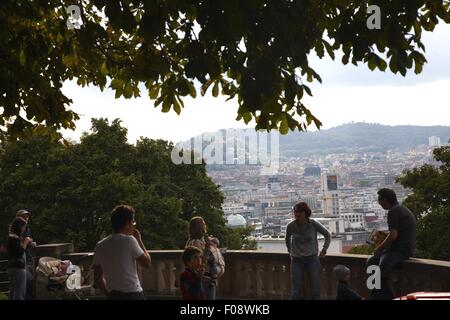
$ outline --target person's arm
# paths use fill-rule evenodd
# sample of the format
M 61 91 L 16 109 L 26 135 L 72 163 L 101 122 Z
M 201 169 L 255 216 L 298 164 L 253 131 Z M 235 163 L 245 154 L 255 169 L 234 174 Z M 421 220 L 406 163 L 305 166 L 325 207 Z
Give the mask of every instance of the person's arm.
M 286 229 L 286 235 L 285 239 L 286 245 L 288 252 L 289 254 L 291 250 L 291 241 L 292 231 L 290 225 L 291 224 L 289 224 Z
M 389 248 L 392 244 L 392 243 L 396 241 L 398 237 L 398 230 L 396 229 L 390 229 L 390 231 L 388 235 L 385 239 L 374 251 L 375 255 L 380 254 L 384 249 Z
M 398 212 L 394 211 L 389 211 L 388 214 L 388 223 L 389 231 L 390 231 L 388 235 L 385 239 L 379 246 L 375 248 L 374 253 L 376 255 L 380 254 L 384 249 L 388 248 L 397 240 L 398 236 L 398 230 L 400 221 Z
M 323 225 L 318 222 L 314 220 L 313 219 L 314 226 L 317 232 L 323 235 L 325 239 L 325 241 L 322 249 L 320 253 L 320 257 L 324 257 L 326 254 L 331 242 L 331 235 L 330 233 Z
M 29 244 L 33 241 L 30 237 L 27 237 L 21 240 L 20 241 L 20 246 L 22 249 L 26 249 Z
M 142 240 L 140 232 L 136 229 L 133 234 L 134 237 L 137 241 L 140 250 L 134 248 L 134 256 L 137 256 L 136 260 L 139 265 L 146 269 L 150 268 L 151 262 L 151 258 L 148 252 L 145 247 L 145 246 Z
M 97 264 L 95 264 L 94 266 L 93 264 L 94 274 L 94 282 L 95 286 L 99 289 L 102 294 L 107 295 L 108 293 L 107 289 L 106 288 L 106 282 L 103 275 L 103 271 L 101 266 Z

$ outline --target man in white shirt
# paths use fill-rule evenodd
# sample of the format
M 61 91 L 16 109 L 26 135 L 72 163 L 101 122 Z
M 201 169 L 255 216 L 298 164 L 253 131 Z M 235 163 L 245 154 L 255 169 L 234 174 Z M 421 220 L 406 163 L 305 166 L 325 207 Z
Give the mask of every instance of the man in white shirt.
M 137 264 L 145 268 L 149 268 L 151 259 L 142 241 L 140 233 L 136 228 L 135 215 L 135 211 L 133 207 L 125 205 L 119 205 L 112 210 L 111 219 L 113 234 L 98 242 L 95 248 L 93 265 L 94 269 L 94 279 L 95 283 L 102 293 L 112 300 L 144 300 L 144 294 L 137 273 Z

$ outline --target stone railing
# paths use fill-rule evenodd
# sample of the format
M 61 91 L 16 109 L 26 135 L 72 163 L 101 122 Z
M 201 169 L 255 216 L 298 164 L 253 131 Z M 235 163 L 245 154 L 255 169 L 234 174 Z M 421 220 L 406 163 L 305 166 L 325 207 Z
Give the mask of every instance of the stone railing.
M 263 252 L 255 251 L 228 251 L 224 256 L 226 263 L 226 271 L 219 281 L 218 298 L 235 299 L 290 299 L 290 257 L 284 253 Z M 401 296 L 410 293 L 423 291 L 450 292 L 450 262 L 433 260 L 411 259 L 400 266 L 393 274 L 393 282 L 396 296 Z M 181 251 L 149 251 L 153 262 L 149 269 L 140 270 L 140 276 L 144 290 L 149 297 L 160 298 L 176 298 L 180 296 L 177 281 L 179 275 L 184 269 L 181 259 Z M 344 254 L 346 255 L 329 255 L 321 261 L 321 294 L 323 299 L 334 299 L 336 292 L 336 282 L 331 271 L 337 264 L 344 264 L 352 270 L 351 287 L 363 296 L 368 297 L 368 291 L 366 285 L 367 276 L 365 266 L 368 256 Z M 68 252 L 59 256 L 64 259 L 69 259 L 76 263 L 80 258 L 85 257 L 87 253 L 72 253 Z M 309 297 L 308 283 L 305 283 L 305 297 Z M 83 259 L 84 263 L 89 262 L 92 256 Z

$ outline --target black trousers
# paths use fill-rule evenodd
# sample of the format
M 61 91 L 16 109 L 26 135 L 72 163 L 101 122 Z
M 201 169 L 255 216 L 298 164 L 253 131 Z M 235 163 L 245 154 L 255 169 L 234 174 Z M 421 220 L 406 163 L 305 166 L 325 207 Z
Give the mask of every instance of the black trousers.
M 387 250 L 379 255 L 370 257 L 367 262 L 367 266 L 376 265 L 380 267 L 381 277 L 381 289 L 374 289 L 370 291 L 371 298 L 374 300 L 391 300 L 395 298 L 390 277 L 394 269 L 402 262 L 409 258 L 403 254 L 399 252 L 391 251 Z

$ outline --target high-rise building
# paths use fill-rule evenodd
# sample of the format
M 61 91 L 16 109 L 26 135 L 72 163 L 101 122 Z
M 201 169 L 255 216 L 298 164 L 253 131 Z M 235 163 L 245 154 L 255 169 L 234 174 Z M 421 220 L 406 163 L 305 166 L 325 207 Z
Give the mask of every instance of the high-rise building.
M 321 182 L 322 204 L 323 214 L 326 216 L 336 216 L 340 214 L 339 197 L 338 184 L 337 175 L 332 174 L 328 174 L 326 170 L 323 170 L 321 177 Z
M 304 170 L 304 176 L 319 176 L 321 175 L 321 171 L 320 167 L 306 167 Z
M 429 136 L 429 147 L 441 147 L 442 145 L 441 146 L 441 141 L 440 137 L 435 136 L 431 136 L 430 138 Z

